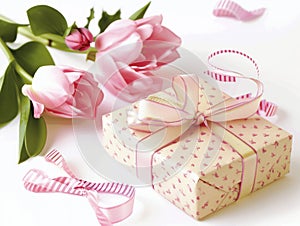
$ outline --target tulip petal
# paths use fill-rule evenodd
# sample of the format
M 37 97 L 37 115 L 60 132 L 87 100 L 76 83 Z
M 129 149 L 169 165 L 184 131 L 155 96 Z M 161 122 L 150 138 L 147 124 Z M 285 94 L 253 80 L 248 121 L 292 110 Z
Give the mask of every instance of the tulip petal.
M 44 66 L 39 68 L 34 77 L 32 84 L 32 89 L 35 93 L 34 100 L 35 101 L 45 105 L 46 108 L 54 108 L 60 105 L 65 102 L 69 95 L 73 93 L 73 88 L 66 77 L 64 73 L 58 68 L 54 66 Z
M 153 16 L 140 19 L 135 21 L 138 27 L 139 26 L 146 24 L 151 24 L 153 26 L 157 24 L 161 24 L 163 19 L 162 16 L 163 15 L 157 15 Z
M 65 38 L 65 42 L 66 44 L 70 49 L 83 51 L 89 48 L 90 47 L 90 43 L 93 42 L 93 36 L 91 32 L 86 28 L 78 28 L 74 30 L 73 29 L 72 33 Z
M 134 21 L 130 20 L 117 20 L 108 26 L 104 33 L 100 34 L 96 39 L 95 44 L 96 49 L 101 52 L 113 47 L 121 42 L 129 36 L 135 31 L 136 27 Z
M 127 101 L 128 102 L 134 102 L 147 96 L 153 93 L 160 91 L 162 86 L 162 81 L 159 77 L 151 76 L 145 76 L 142 78 L 138 79 L 134 81 L 119 92 L 116 96 L 123 100 Z
M 170 63 L 174 61 L 180 57 L 180 56 L 176 50 L 177 46 L 177 44 L 176 43 L 161 41 L 156 41 L 148 40 L 144 42 L 144 46 L 143 51 L 142 53 L 145 59 L 144 61 L 148 63 L 149 66 L 155 66 L 155 64 L 149 62 L 155 62 L 157 67 Z M 133 65 L 137 66 L 141 65 L 145 65 L 138 62 L 131 65 L 133 66 Z M 149 67 L 149 69 L 155 69 L 150 67 Z
M 81 33 L 77 30 L 74 31 L 69 35 L 65 38 L 65 42 L 67 46 L 71 49 L 77 50 L 81 48 L 82 44 L 82 37 Z
M 84 37 L 85 37 L 87 41 L 91 43 L 92 41 L 93 43 L 94 39 L 92 33 L 86 28 L 80 28 L 78 29 L 83 36 Z
M 126 84 L 126 83 L 119 72 L 119 69 L 114 60 L 110 55 L 106 54 L 97 59 L 97 60 L 95 64 L 96 66 L 96 71 L 95 75 L 97 80 L 101 82 L 104 86 L 110 81 L 112 77 L 116 76 L 117 78 L 117 82 L 121 84 L 121 86 L 127 85 Z
M 158 40 L 164 42 L 169 42 L 178 47 L 181 43 L 181 38 L 179 37 L 169 29 L 163 26 L 156 26 L 155 25 L 154 30 L 150 38 L 148 39 L 154 40 Z
M 82 75 L 82 74 L 86 73 L 85 71 L 81 71 L 77 70 L 76 72 L 76 70 L 72 71 L 63 69 L 65 75 L 67 80 L 68 80 L 69 84 L 73 84 L 74 83 L 78 80 L 79 80 Z
M 65 103 L 63 104 L 57 108 L 51 109 L 47 109 L 47 113 L 52 115 L 64 118 L 76 118 L 76 114 L 73 112 L 72 105 L 66 104 Z
M 139 73 L 134 70 L 129 66 L 125 64 L 121 63 L 118 63 L 118 68 L 120 68 L 120 74 L 121 74 L 123 79 L 125 80 L 126 84 L 127 85 L 138 79 L 146 77 L 148 77 L 141 73 Z
M 44 105 L 34 101 L 32 101 L 32 102 L 34 109 L 34 118 L 40 118 L 42 113 L 44 112 Z
M 32 91 L 31 86 L 32 85 L 25 85 L 22 87 L 22 91 L 23 95 L 28 97 L 31 101 L 33 105 L 34 109 L 34 117 L 36 118 L 40 118 L 41 115 L 44 111 L 44 105 L 39 103 L 33 100 L 38 99 L 35 97 L 35 93 Z
M 80 43 L 82 40 L 82 35 L 80 31 L 78 30 L 74 30 L 72 33 L 65 38 L 66 41 L 75 42 L 76 42 Z
M 138 33 L 133 33 L 128 37 L 116 46 L 108 51 L 106 52 L 98 52 L 97 56 L 97 60 L 101 56 L 109 54 L 114 60 L 118 62 L 119 61 L 128 64 L 132 63 L 134 60 L 138 58 L 142 50 L 143 44 L 143 43 Z
M 149 24 L 145 24 L 140 26 L 136 29 L 136 31 L 140 36 L 143 41 L 150 37 L 153 31 L 153 26 Z

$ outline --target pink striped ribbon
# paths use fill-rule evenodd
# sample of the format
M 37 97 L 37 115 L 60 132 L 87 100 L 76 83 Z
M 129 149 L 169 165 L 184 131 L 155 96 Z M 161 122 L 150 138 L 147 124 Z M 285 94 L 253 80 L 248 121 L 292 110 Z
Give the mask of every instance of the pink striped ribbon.
M 214 79 L 220 82 L 237 82 L 238 77 L 242 76 L 241 75 L 241 74 L 234 71 L 229 71 L 215 65 L 211 62 L 213 58 L 219 56 L 227 54 L 233 54 L 238 55 L 245 58 L 250 61 L 255 68 L 256 74 L 258 78 L 260 74 L 258 66 L 256 62 L 253 58 L 246 54 L 240 51 L 228 49 L 227 50 L 225 49 L 226 50 L 221 50 L 211 53 L 208 57 L 208 64 L 214 69 L 212 70 L 207 70 L 205 73 L 210 76 Z M 275 115 L 278 109 L 277 105 L 264 99 L 260 103 L 257 113 L 260 115 L 264 115 L 265 116 L 270 117 Z M 248 93 L 243 95 L 236 97 L 236 99 L 251 99 L 253 94 L 249 93 Z M 235 76 L 231 74 L 237 74 L 240 76 Z
M 264 116 L 270 117 L 275 115 L 278 109 L 278 106 L 274 103 L 268 101 L 264 99 L 262 100 L 261 101 L 259 107 L 257 111 L 257 114 L 262 115 L 266 115 Z M 252 96 L 252 94 L 250 93 L 249 93 L 236 97 L 236 99 L 244 99 L 251 98 Z
M 36 169 L 31 169 L 24 177 L 24 185 L 27 190 L 38 193 L 51 193 L 57 192 L 86 197 L 94 210 L 98 221 L 103 226 L 110 226 L 125 219 L 132 213 L 135 193 L 135 188 L 131 186 L 117 183 L 95 183 L 82 180 L 77 178 L 69 168 L 63 156 L 56 150 L 51 150 L 45 157 L 46 161 L 50 162 L 63 169 L 70 177 L 65 177 L 49 178 L 43 171 Z M 99 200 L 104 193 L 119 195 L 127 197 L 125 201 L 118 205 L 107 207 L 103 207 L 99 206 Z
M 232 1 L 228 0 L 220 0 L 217 5 L 213 11 L 213 14 L 218 17 L 230 17 L 243 21 L 247 21 L 255 19 L 261 16 L 265 12 L 265 8 L 262 8 L 251 11 L 248 11 L 243 8 L 238 4 Z

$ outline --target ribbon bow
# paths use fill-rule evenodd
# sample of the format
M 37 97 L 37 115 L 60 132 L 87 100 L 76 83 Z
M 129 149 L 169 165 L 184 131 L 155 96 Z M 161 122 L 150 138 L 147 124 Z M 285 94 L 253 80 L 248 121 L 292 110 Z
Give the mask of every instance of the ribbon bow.
M 259 107 L 260 101 L 263 91 L 263 85 L 259 80 L 237 75 L 236 78 L 245 79 L 249 80 L 255 83 L 257 87 L 257 91 L 255 96 L 238 99 L 223 96 L 220 91 L 218 95 L 217 89 L 205 84 L 205 80 L 200 82 L 200 78 L 195 75 L 182 75 L 173 78 L 171 93 L 165 92 L 161 92 L 142 100 L 138 104 L 139 106 L 133 114 L 131 113 L 128 119 L 128 123 L 130 128 L 138 132 L 147 132 L 148 134 L 136 143 L 136 174 L 147 183 L 153 183 L 150 170 L 152 165 L 153 150 L 158 150 L 176 140 L 194 125 L 199 125 L 203 123 L 207 125 L 208 121 L 213 122 L 223 122 L 250 117 L 256 113 Z
M 138 111 L 129 118 L 129 127 L 135 130 L 145 132 L 149 132 L 149 136 L 146 136 L 139 144 L 145 143 L 157 133 L 164 134 L 163 140 L 161 146 L 163 146 L 177 138 L 188 130 L 192 125 L 199 125 L 208 121 L 215 122 L 222 122 L 250 117 L 256 113 L 260 103 L 260 99 L 262 95 L 263 85 L 259 80 L 253 78 L 243 77 L 238 78 L 252 80 L 257 86 L 257 93 L 255 97 L 251 97 L 240 99 L 235 99 L 230 97 L 224 98 L 221 93 L 217 94 L 217 90 L 213 88 L 214 97 L 207 93 L 203 85 L 205 81 L 199 82 L 200 78 L 195 75 L 182 75 L 173 78 L 172 84 L 173 94 L 162 92 L 140 101 Z
M 69 168 L 63 156 L 56 150 L 53 150 L 45 156 L 46 161 L 54 164 L 63 169 L 70 177 L 65 177 L 49 178 L 43 171 L 36 169 L 31 169 L 24 177 L 24 185 L 26 189 L 32 192 L 40 193 L 41 192 L 46 193 L 58 192 L 86 197 L 94 210 L 98 221 L 103 226 L 110 226 L 114 223 L 120 222 L 126 218 L 132 213 L 135 193 L 135 188 L 131 186 L 117 183 L 95 183 L 82 180 L 77 178 Z M 122 203 L 111 207 L 103 207 L 99 206 L 99 200 L 101 196 L 101 193 L 113 194 L 127 197 L 128 199 Z
M 187 124 L 189 128 L 192 124 L 200 124 L 206 121 L 222 122 L 249 117 L 256 113 L 260 103 L 260 99 L 262 95 L 263 85 L 259 80 L 253 78 L 243 77 L 238 78 L 252 80 L 257 86 L 257 94 L 253 97 L 249 97 L 241 99 L 235 99 L 230 97 L 224 98 L 214 88 L 214 96 L 207 93 L 203 85 L 205 81 L 199 82 L 200 78 L 195 75 L 182 75 L 173 78 L 172 85 L 174 95 L 162 92 L 140 101 L 137 116 L 130 124 L 131 128 L 147 132 L 153 132 L 153 128 L 160 126 L 170 127 L 182 126 Z M 154 127 L 150 128 L 150 125 Z

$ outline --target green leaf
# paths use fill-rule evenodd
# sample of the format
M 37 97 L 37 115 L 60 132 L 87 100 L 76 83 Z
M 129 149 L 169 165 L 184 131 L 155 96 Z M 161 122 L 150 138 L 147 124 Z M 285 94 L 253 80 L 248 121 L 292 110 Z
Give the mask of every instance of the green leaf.
M 42 117 L 38 119 L 37 119 L 33 117 L 32 113 L 30 113 L 29 116 L 26 130 L 25 139 L 25 146 L 28 156 L 31 157 L 38 155 L 42 150 L 45 144 L 47 136 L 47 131 L 46 124 L 43 118 Z
M 94 8 L 91 8 L 90 10 L 90 14 L 88 18 L 87 16 L 87 25 L 86 23 L 85 28 L 87 28 L 88 30 L 91 21 L 95 18 L 94 13 L 95 13 Z
M 144 17 L 144 15 L 146 12 L 151 3 L 151 1 L 148 3 L 143 7 L 130 16 L 129 19 L 134 20 L 140 19 Z
M 19 137 L 19 159 L 18 163 L 22 163 L 31 157 L 36 156 L 41 152 L 45 144 L 47 136 L 47 131 L 46 124 L 43 118 L 35 119 L 32 115 L 32 109 L 30 102 L 28 98 L 22 95 L 21 100 L 21 114 L 20 118 Z
M 0 38 L 2 38 L 4 42 L 14 42 L 16 40 L 18 27 L 21 26 L 28 26 L 26 25 L 19 24 L 13 23 L 11 23 L 0 19 Z
M 31 28 L 33 34 L 38 36 L 44 34 L 50 33 L 55 34 L 62 36 L 64 35 L 65 31 L 68 27 L 67 22 L 63 15 L 60 12 L 53 8 L 49 6 L 45 5 L 39 5 L 31 8 L 27 11 L 27 13 Z
M 38 42 L 28 42 L 22 46 L 18 49 L 14 50 L 12 50 L 12 53 L 20 66 L 31 75 L 35 75 L 34 74 L 39 67 L 46 65 L 54 65 L 54 62 L 49 52 L 46 47 L 42 44 Z
M 1 76 L 0 79 L 0 93 L 1 91 L 2 85 L 4 80 L 4 76 Z
M 65 37 L 71 34 L 73 30 L 78 29 L 78 27 L 75 21 L 72 25 L 73 26 L 68 27 L 65 32 L 64 37 Z
M 29 119 L 30 111 L 30 102 L 29 98 L 26 97 L 21 94 L 20 97 L 20 116 L 19 133 L 19 150 L 21 154 L 23 147 L 24 149 L 24 141 L 26 133 L 27 125 Z
M 111 15 L 109 15 L 106 11 L 102 11 L 102 15 L 101 18 L 98 23 L 101 33 L 104 32 L 107 27 L 113 22 L 117 20 L 121 19 L 121 10 L 118 10 L 115 14 Z
M 19 153 L 19 159 L 18 164 L 22 163 L 23 162 L 30 158 L 30 156 L 28 156 L 26 148 L 24 142 L 22 146 L 22 147 Z
M 16 77 L 17 76 L 14 68 L 14 62 L 11 62 L 7 68 L 5 73 L 0 91 L 0 124 L 3 124 L 8 122 L 15 118 L 15 117 L 18 113 L 18 99 L 17 90 L 16 86 L 14 82 L 14 77 Z

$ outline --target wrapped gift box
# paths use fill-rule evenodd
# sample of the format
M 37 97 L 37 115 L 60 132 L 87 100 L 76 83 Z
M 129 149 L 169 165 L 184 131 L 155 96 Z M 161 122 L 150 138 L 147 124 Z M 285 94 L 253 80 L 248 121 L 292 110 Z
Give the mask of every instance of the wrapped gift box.
M 194 218 L 200 219 L 224 207 L 280 178 L 289 172 L 292 135 L 282 129 L 259 116 L 255 115 L 250 118 L 230 121 L 223 124 L 217 123 L 212 123 L 208 125 L 193 126 L 178 139 L 163 147 L 158 146 L 154 143 L 148 148 L 153 149 L 152 164 L 153 188 L 168 200 Z M 136 144 L 148 134 L 128 128 L 128 117 L 141 106 L 138 102 L 103 116 L 103 144 L 108 153 L 119 162 L 134 169 L 137 161 Z M 204 89 L 207 97 L 215 92 L 215 88 L 211 87 L 207 82 L 200 81 L 205 84 Z M 172 163 L 166 166 L 167 159 L 172 159 Z M 243 162 L 244 158 L 250 158 L 249 162 Z M 223 98 L 229 97 L 223 93 Z

